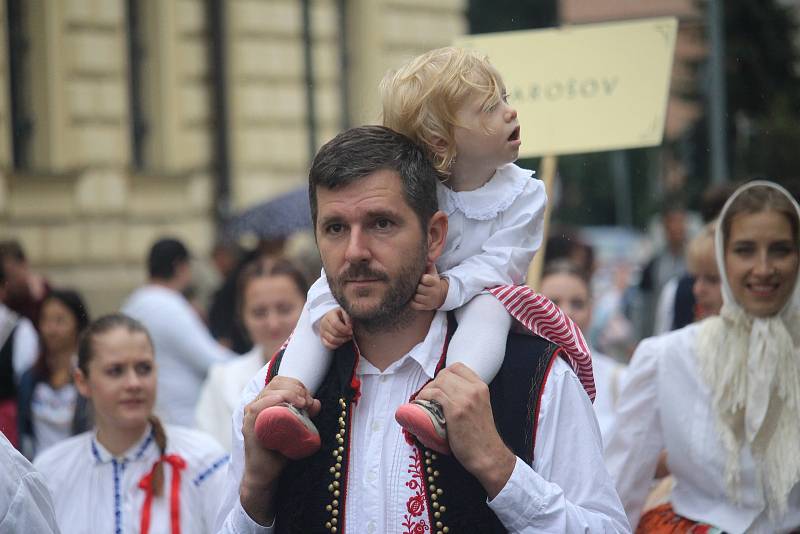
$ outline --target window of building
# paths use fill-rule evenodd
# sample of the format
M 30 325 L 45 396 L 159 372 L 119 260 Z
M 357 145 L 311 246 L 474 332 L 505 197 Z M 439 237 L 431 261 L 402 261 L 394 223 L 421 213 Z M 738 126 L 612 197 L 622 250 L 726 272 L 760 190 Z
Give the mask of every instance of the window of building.
M 131 164 L 134 169 L 141 170 L 146 167 L 146 155 L 147 137 L 150 132 L 144 101 L 145 89 L 145 70 L 147 55 L 147 42 L 144 25 L 147 19 L 144 12 L 145 3 L 138 0 L 126 0 L 126 17 L 128 45 L 129 85 L 129 98 L 131 153 Z
M 19 170 L 30 168 L 32 164 L 33 136 L 35 124 L 33 112 L 31 74 L 30 10 L 29 3 L 24 0 L 6 0 L 6 11 L 8 19 L 7 33 L 8 37 L 9 67 L 9 95 L 12 142 L 12 159 L 14 168 Z

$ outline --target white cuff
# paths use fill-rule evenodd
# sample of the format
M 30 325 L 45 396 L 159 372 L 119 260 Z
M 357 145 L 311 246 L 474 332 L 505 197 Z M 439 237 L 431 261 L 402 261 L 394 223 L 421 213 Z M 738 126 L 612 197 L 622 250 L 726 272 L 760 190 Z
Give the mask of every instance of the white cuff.
M 274 519 L 272 524 L 265 527 L 255 522 L 247 513 L 243 508 L 239 499 L 237 499 L 235 507 L 229 516 L 230 526 L 235 534 L 272 534 L 274 531 Z
M 521 459 L 517 457 L 514 469 L 507 483 L 494 499 L 487 501 L 488 506 L 496 515 L 506 529 L 512 532 L 520 532 L 531 525 L 531 519 L 539 515 L 544 507 L 544 503 L 537 493 L 539 482 L 548 483 Z

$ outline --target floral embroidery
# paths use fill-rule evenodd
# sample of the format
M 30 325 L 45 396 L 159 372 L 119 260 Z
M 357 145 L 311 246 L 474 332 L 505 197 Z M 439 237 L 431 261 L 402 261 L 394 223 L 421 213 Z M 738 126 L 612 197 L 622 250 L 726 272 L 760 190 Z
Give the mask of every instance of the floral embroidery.
M 407 472 L 411 475 L 411 479 L 405 484 L 414 494 L 409 498 L 406 504 L 406 508 L 408 513 L 404 514 L 404 521 L 402 524 L 406 529 L 403 534 L 424 534 L 430 531 L 430 526 L 425 519 L 420 518 L 426 515 L 427 505 L 427 499 L 424 492 L 424 476 L 422 459 L 418 448 L 414 446 L 414 454 L 409 457 L 411 461 L 408 468 Z

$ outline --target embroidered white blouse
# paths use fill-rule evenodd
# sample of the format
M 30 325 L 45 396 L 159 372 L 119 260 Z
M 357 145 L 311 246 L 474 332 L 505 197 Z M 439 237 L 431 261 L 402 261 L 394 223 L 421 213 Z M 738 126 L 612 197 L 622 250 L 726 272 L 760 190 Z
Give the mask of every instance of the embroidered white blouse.
M 675 480 L 675 484 L 670 501 L 676 513 L 693 520 L 707 523 L 733 534 L 790 532 L 800 528 L 800 484 L 794 487 L 789 498 L 787 515 L 773 523 L 765 513 L 765 501 L 759 485 L 755 484 L 755 465 L 749 447 L 743 447 L 741 454 L 741 487 L 740 504 L 735 504 L 726 495 L 724 478 L 725 462 L 724 448 L 718 436 L 708 389 L 701 378 L 695 354 L 696 323 L 682 329 L 642 341 L 636 350 L 624 380 L 617 408 L 617 423 L 611 433 L 606 450 L 607 465 L 617 484 L 618 491 L 632 525 L 637 524 L 654 475 L 660 451 L 666 449 L 668 466 Z
M 47 382 L 39 382 L 34 388 L 31 405 L 32 422 L 35 439 L 35 455 L 39 455 L 44 451 L 72 435 L 72 425 L 78 400 L 78 393 L 76 387 L 71 383 L 66 384 L 57 389 L 53 389 Z
M 488 505 L 511 533 L 554 532 L 629 532 L 628 524 L 612 481 L 603 463 L 601 439 L 591 404 L 579 381 L 565 362 L 558 357 L 553 365 L 543 393 L 533 465 L 528 467 L 520 458 L 505 488 Z M 354 408 L 351 440 L 352 460 L 348 479 L 345 530 L 353 534 L 400 534 L 414 531 L 427 516 L 425 509 L 412 516 L 407 505 L 416 495 L 405 483 L 411 479 L 416 449 L 406 442 L 394 417 L 395 410 L 432 377 L 443 348 L 446 326 L 446 313 L 438 312 L 425 340 L 382 373 L 363 358 L 359 362 L 357 372 L 361 381 L 361 398 Z M 225 494 L 217 521 L 224 534 L 271 533 L 271 528 L 259 526 L 246 515 L 239 500 L 239 485 L 244 469 L 243 440 L 241 430 L 244 405 L 252 400 L 264 386 L 266 373 L 265 366 L 248 385 L 233 418 L 233 451 L 226 482 Z
M 96 439 L 95 432 L 87 432 L 71 438 L 51 448 L 36 459 L 34 465 L 43 475 L 53 496 L 57 520 L 63 534 L 139 534 L 146 494 L 139 486 L 141 479 L 150 473 L 160 454 L 149 427 L 143 437 L 120 457 L 114 457 Z M 228 454 L 210 438 L 201 432 L 180 427 L 166 426 L 167 444 L 166 454 L 179 456 L 185 463 L 185 467 L 178 470 L 180 484 L 178 493 L 180 531 L 186 533 L 211 534 L 214 516 L 219 502 Z M 171 463 L 164 464 L 164 484 L 162 497 L 153 497 L 150 512 L 150 534 L 172 534 L 171 519 L 172 486 L 176 477 L 176 471 Z
M 264 364 L 263 349 L 259 346 L 255 346 L 251 351 L 232 361 L 212 366 L 202 389 L 198 402 L 195 419 L 198 429 L 207 433 L 216 439 L 226 450 L 231 451 L 231 430 L 230 423 L 232 414 L 238 405 L 244 388 Z
M 448 278 L 449 286 L 448 294 L 441 310 L 452 310 L 462 306 L 486 288 L 504 284 L 523 284 L 530 263 L 543 238 L 544 213 L 547 200 L 543 182 L 532 177 L 533 172 L 511 163 L 498 168 L 492 179 L 480 188 L 473 191 L 456 192 L 438 182 L 437 189 L 439 208 L 448 215 L 448 231 L 444 250 L 437 263 L 438 272 Z M 339 306 L 331 294 L 324 271 L 321 276 L 310 288 L 306 306 L 312 326 L 317 324 L 324 314 Z

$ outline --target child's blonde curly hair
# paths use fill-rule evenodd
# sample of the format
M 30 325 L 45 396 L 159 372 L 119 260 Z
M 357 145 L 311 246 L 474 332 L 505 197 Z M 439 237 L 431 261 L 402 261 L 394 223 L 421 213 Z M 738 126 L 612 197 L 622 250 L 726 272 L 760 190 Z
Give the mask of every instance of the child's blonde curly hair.
M 484 97 L 483 107 L 487 110 L 501 100 L 503 91 L 499 74 L 484 55 L 472 50 L 450 47 L 444 47 L 427 52 L 414 58 L 397 70 L 388 72 L 380 83 L 383 125 L 405 135 L 426 149 L 438 171 L 446 175 L 456 156 L 454 128 L 459 125 L 455 116 L 467 100 L 477 95 Z

